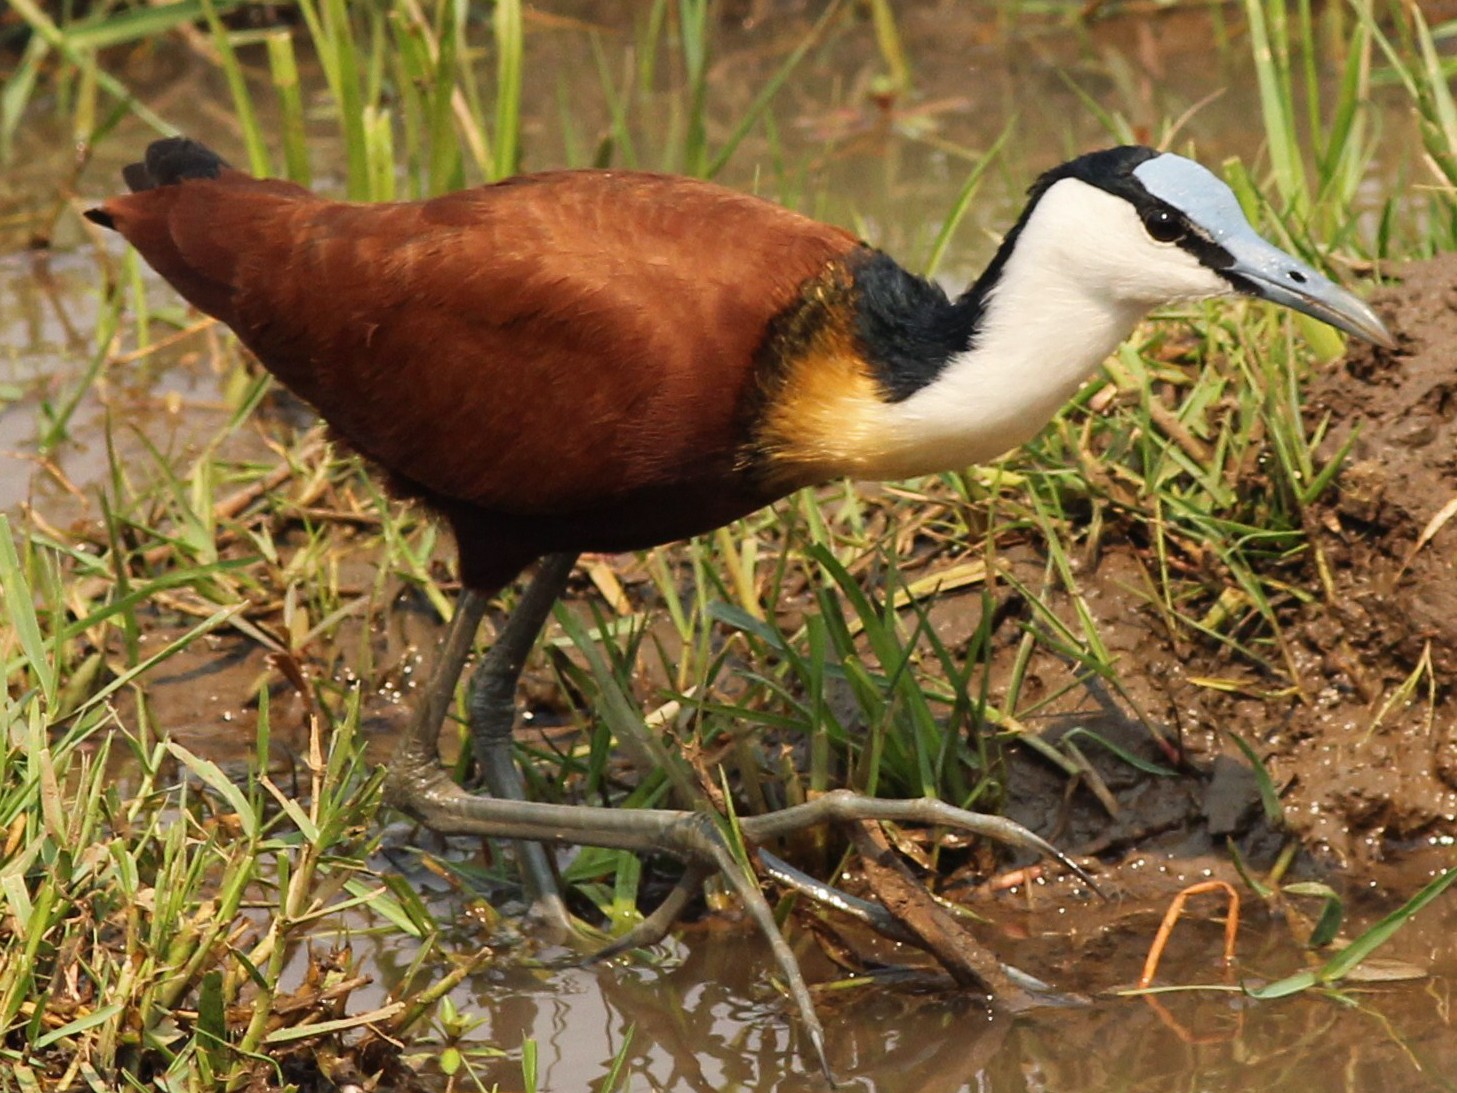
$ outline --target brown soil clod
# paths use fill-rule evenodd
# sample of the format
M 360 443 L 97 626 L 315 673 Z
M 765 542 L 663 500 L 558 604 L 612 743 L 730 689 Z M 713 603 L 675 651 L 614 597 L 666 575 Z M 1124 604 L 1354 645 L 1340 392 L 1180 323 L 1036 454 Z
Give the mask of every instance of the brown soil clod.
M 1130 720 L 1048 661 L 1033 662 L 1023 695 L 1065 694 L 1040 725 L 1046 739 L 1056 741 L 1057 720 L 1096 731 L 1155 764 L 1173 766 L 1154 746 L 1150 724 L 1179 728 L 1195 778 L 1155 777 L 1088 751 L 1116 799 L 1116 814 L 1078 790 L 1071 809 L 1055 814 L 1064 776 L 1029 757 L 1009 769 L 1008 808 L 1018 820 L 1057 829 L 1061 844 L 1103 856 L 1125 849 L 1195 855 L 1229 837 L 1258 858 L 1278 853 L 1283 837 L 1262 820 L 1257 784 L 1247 762 L 1228 745 L 1231 732 L 1252 746 L 1280 794 L 1284 826 L 1306 844 L 1360 870 L 1424 837 L 1457 832 L 1457 362 L 1457 253 L 1405 265 L 1374 301 L 1401 342 L 1395 353 L 1352 343 L 1349 356 L 1311 376 L 1306 388 L 1307 433 L 1321 437 L 1316 467 L 1345 456 L 1334 482 L 1305 512 L 1309 548 L 1293 580 L 1315 595 L 1279 605 L 1281 656 L 1268 666 L 1238 663 L 1226 648 L 1189 640 L 1154 624 L 1141 590 L 1147 567 L 1136 543 L 1106 535 L 1096 561 L 1079 572 L 1080 591 L 1105 646 L 1119 666 L 1119 708 L 1140 711 Z M 1004 555 L 1025 581 L 1035 582 L 1041 559 Z M 1048 599 L 1054 611 L 1069 608 L 1055 588 Z

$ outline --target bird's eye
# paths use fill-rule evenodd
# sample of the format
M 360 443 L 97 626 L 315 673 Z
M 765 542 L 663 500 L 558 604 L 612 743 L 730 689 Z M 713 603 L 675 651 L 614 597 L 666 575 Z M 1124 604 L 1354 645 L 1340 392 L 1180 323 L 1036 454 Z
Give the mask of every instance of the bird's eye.
M 1143 223 L 1150 236 L 1156 241 L 1168 243 L 1175 242 L 1186 234 L 1182 219 L 1168 209 L 1158 208 L 1147 211 L 1143 217 Z

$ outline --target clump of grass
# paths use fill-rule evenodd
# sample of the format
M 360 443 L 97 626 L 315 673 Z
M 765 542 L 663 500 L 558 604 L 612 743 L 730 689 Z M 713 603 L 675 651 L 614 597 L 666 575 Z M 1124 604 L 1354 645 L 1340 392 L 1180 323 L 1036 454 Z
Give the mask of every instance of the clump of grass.
M 60 1089 L 152 1073 L 187 1087 L 237 1088 L 307 1041 L 330 1042 L 389 1014 L 370 1014 L 362 1021 L 337 1020 L 353 985 L 286 990 L 281 975 L 290 947 L 355 906 L 390 896 L 377 883 L 351 897 L 344 887 L 367 875 L 379 778 L 362 772 L 351 716 L 335 725 L 328 745 L 313 737 L 308 791 L 302 801 L 283 795 L 260 770 L 241 788 L 207 760 L 153 736 L 147 723 L 129 730 L 101 700 L 135 683 L 154 664 L 220 624 L 234 609 L 221 609 L 160 652 L 118 671 L 106 685 L 78 695 L 71 682 L 111 674 L 84 664 L 111 656 L 96 648 L 79 667 L 66 663 L 72 647 L 87 645 L 85 635 L 136 606 L 141 597 L 115 599 L 65 624 L 77 590 L 61 584 L 30 536 L 17 553 L 8 522 L 0 516 L 0 577 L 11 625 L 0 647 L 7 684 L 4 742 L 0 742 L 0 813 L 7 835 L 0 875 L 7 916 L 0 931 L 0 1056 L 8 1069 Z M 267 699 L 259 716 L 260 745 L 267 754 Z M 116 763 L 125 762 L 126 781 L 115 779 Z

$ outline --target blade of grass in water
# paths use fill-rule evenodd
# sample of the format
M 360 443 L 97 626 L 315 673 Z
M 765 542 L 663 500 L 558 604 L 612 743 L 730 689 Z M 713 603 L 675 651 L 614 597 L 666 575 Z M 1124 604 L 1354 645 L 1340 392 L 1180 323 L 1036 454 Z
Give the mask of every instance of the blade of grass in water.
M 760 119 L 784 84 L 839 14 L 844 0 L 831 0 L 823 13 L 805 36 L 781 65 L 769 78 L 703 173 L 703 177 L 713 179 L 722 171 L 752 128 Z
M 1383 945 L 1417 913 L 1448 890 L 1457 880 L 1457 869 L 1450 869 L 1432 880 L 1400 908 L 1387 915 L 1318 968 L 1306 969 L 1274 982 L 1258 987 L 1245 987 L 1247 994 L 1261 1000 L 1274 1000 L 1319 987 L 1336 987 Z
M 941 223 L 924 268 L 924 277 L 934 278 L 954 234 L 979 189 L 985 173 L 996 160 L 1013 130 L 1013 123 L 1009 122 L 967 176 Z

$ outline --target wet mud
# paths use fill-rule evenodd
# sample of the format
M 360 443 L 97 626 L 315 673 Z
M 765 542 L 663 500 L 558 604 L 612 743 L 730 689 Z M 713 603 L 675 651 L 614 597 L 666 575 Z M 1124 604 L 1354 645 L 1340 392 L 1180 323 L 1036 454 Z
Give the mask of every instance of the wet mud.
M 1280 606 L 1278 620 L 1294 677 L 1277 677 L 1215 645 L 1172 640 L 1148 604 L 1141 546 L 1108 536 L 1077 573 L 1080 591 L 1118 668 L 1120 694 L 1096 682 L 1077 684 L 1070 667 L 1045 659 L 1034 667 L 1031 695 L 1071 688 L 1035 725 L 1052 740 L 1075 728 L 1090 729 L 1154 763 L 1183 760 L 1181 777 L 1156 778 L 1089 749 L 1117 804 L 1116 817 L 1086 794 L 1064 800 L 1065 777 L 1026 754 L 1010 771 L 1009 814 L 1083 852 L 1106 856 L 1128 847 L 1197 853 L 1231 837 L 1257 856 L 1276 847 L 1251 766 L 1231 737 L 1242 737 L 1268 771 L 1282 805 L 1282 820 L 1313 852 L 1316 861 L 1358 877 L 1393 855 L 1452 843 L 1457 826 L 1457 437 L 1457 255 L 1394 268 L 1374 300 L 1401 342 L 1395 353 L 1353 343 L 1349 357 L 1326 367 L 1308 381 L 1307 427 L 1320 436 L 1319 461 L 1344 461 L 1333 486 L 1308 512 L 1309 545 L 1297 564 L 1301 584 L 1319 594 Z M 1018 580 L 1036 582 L 1046 561 L 1034 545 L 1012 548 L 1002 558 Z M 947 597 L 931 613 L 952 629 L 980 613 L 972 597 Z M 1049 603 L 1072 621 L 1067 595 L 1052 591 Z M 1009 644 L 991 659 L 1010 662 Z
M 1452 686 L 1457 679 L 1457 525 L 1451 522 L 1457 506 L 1457 254 L 1397 268 L 1392 285 L 1376 297 L 1402 344 L 1394 355 L 1361 347 L 1309 387 L 1310 421 L 1329 422 L 1325 447 L 1331 454 L 1350 446 L 1344 467 L 1312 530 L 1314 544 L 1328 561 L 1333 595 L 1304 611 L 1303 633 L 1324 701 L 1294 720 L 1289 748 L 1282 756 L 1305 784 L 1299 797 L 1336 813 L 1337 820 L 1369 835 L 1405 841 L 1430 832 L 1452 834 L 1457 816 L 1457 713 Z M 1411 699 L 1388 709 L 1379 697 L 1408 682 Z

